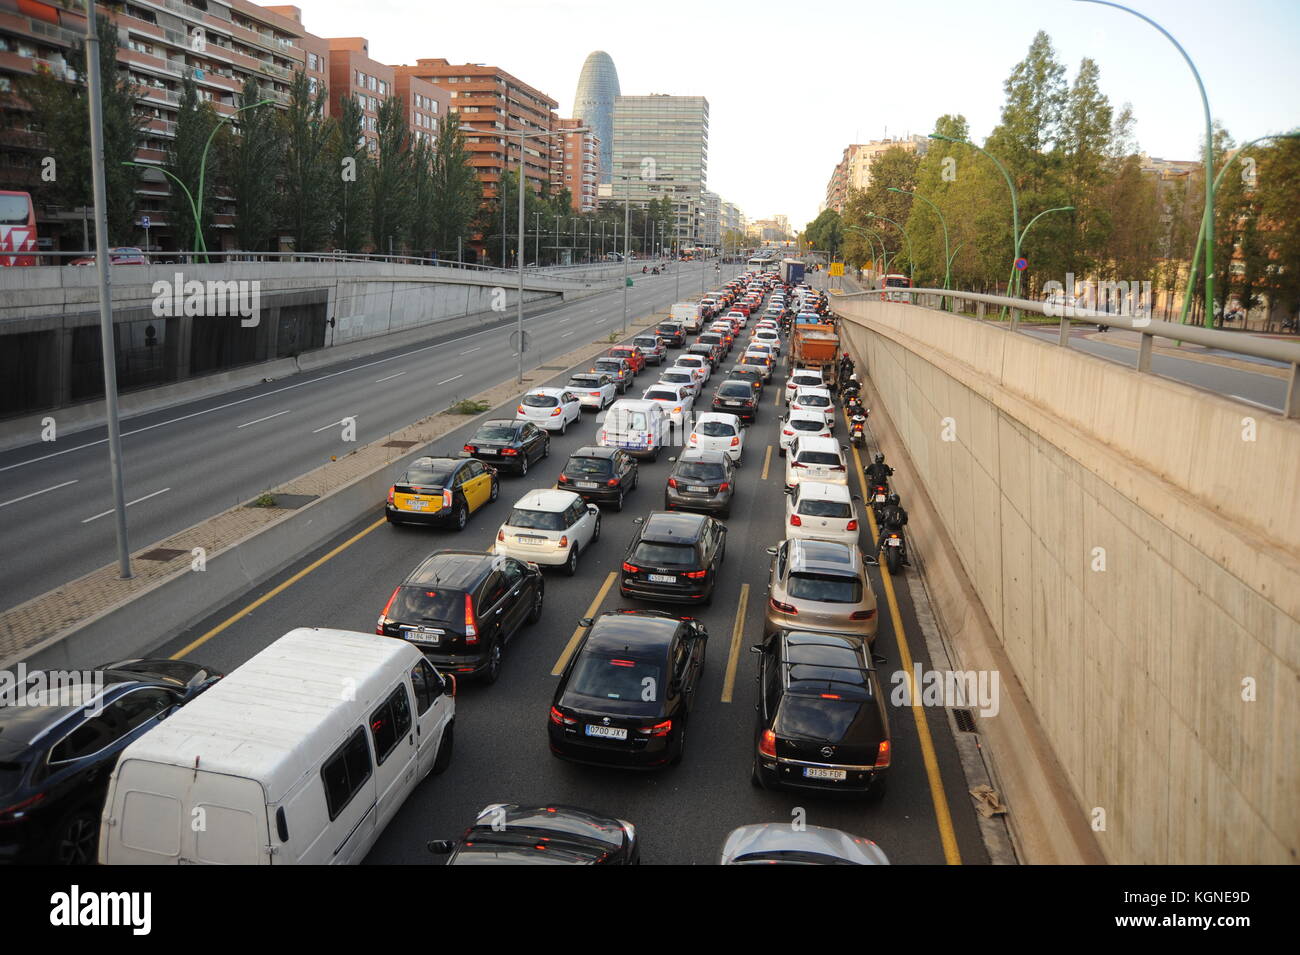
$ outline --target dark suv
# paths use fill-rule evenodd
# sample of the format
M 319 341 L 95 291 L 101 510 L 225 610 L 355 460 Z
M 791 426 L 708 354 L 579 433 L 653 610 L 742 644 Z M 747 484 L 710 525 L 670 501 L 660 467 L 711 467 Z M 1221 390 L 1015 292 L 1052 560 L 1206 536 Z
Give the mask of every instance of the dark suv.
M 162 659 L 125 661 L 86 671 L 31 671 L 24 683 L 7 686 L 0 709 L 0 862 L 28 864 L 93 864 L 96 860 L 101 815 L 110 775 L 122 750 L 179 707 L 190 701 L 224 676 L 220 672 L 192 663 Z
M 620 595 L 654 601 L 710 604 L 714 593 L 718 568 L 725 556 L 726 526 L 712 517 L 703 515 L 659 511 L 637 521 L 640 526 L 629 547 L 622 565 Z
M 665 322 L 658 325 L 655 330 L 655 334 L 664 339 L 667 346 L 671 348 L 679 348 L 684 346 L 686 335 L 683 324 L 673 322 Z
M 750 650 L 760 655 L 758 721 L 752 775 L 754 786 L 881 796 L 892 755 L 886 705 L 866 642 L 852 635 L 783 630 L 778 630 Z
M 687 448 L 681 452 L 667 481 L 664 503 L 665 509 L 699 510 L 717 514 L 725 518 L 730 516 L 734 487 L 734 464 L 725 452 Z
M 587 503 L 611 503 L 616 511 L 622 511 L 625 496 L 637 487 L 639 479 L 638 463 L 630 454 L 620 448 L 588 446 L 577 449 L 571 454 L 557 480 L 557 488 L 575 492 Z
M 729 379 L 722 382 L 717 388 L 712 401 L 713 410 L 737 415 L 745 423 L 754 423 L 757 414 L 758 396 L 751 381 L 740 379 Z
M 499 678 L 505 645 L 527 624 L 536 623 L 541 617 L 545 586 L 539 566 L 508 557 L 475 551 L 442 550 L 429 556 L 396 588 L 379 617 L 376 628 L 377 634 L 406 640 L 416 645 L 437 668 L 460 675 L 479 676 L 489 685 Z

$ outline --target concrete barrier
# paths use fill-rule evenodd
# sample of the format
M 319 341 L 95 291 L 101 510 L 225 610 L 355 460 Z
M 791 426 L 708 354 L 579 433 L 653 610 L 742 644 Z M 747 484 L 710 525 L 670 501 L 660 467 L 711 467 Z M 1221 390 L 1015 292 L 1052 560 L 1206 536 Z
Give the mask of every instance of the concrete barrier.
M 1300 844 L 1300 766 L 1294 728 L 1300 717 L 1300 449 L 1300 423 L 1245 409 L 1236 402 L 957 316 L 894 303 L 844 300 L 835 304 L 852 347 L 861 356 L 1008 659 L 1031 701 L 1079 806 L 1110 862 L 1183 864 L 1294 863 Z

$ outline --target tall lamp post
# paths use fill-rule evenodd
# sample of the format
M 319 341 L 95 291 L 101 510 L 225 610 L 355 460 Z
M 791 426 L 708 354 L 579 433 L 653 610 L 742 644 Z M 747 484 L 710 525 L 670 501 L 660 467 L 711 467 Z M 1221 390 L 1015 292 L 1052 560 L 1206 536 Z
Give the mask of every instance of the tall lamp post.
M 852 225 L 846 224 L 842 227 L 847 231 L 857 232 L 865 236 L 870 245 L 872 260 L 881 262 L 882 273 L 887 270 L 888 256 L 883 238 L 875 231 Z M 881 256 L 877 260 L 875 245 L 877 239 L 881 245 Z
M 945 249 L 944 255 L 945 262 L 950 264 L 946 267 L 944 290 L 951 290 L 950 252 L 949 233 L 945 218 L 942 213 L 932 201 L 914 192 L 893 187 L 888 187 L 888 191 L 911 196 L 915 199 L 919 199 L 932 209 L 939 218 L 943 230 Z
M 232 121 L 238 114 L 244 111 L 275 103 L 275 99 L 265 99 L 249 105 L 235 109 L 230 115 L 222 118 L 212 129 L 205 144 L 201 157 L 197 198 L 192 204 L 197 211 L 194 226 L 194 250 L 204 252 L 206 261 L 207 246 L 202 234 L 201 219 L 203 208 L 206 168 L 209 149 L 219 129 L 225 124 Z
M 865 214 L 870 218 L 883 220 L 892 224 L 899 229 L 907 248 L 907 252 L 909 261 L 909 279 L 911 279 L 914 269 L 914 263 L 912 251 L 909 238 L 904 227 L 894 220 L 888 217 L 869 212 Z M 897 255 L 893 256 L 896 262 Z
M 553 136 L 588 132 L 589 128 L 553 130 L 537 130 L 530 133 L 521 128 L 516 133 L 519 139 L 518 212 L 519 234 L 519 250 L 517 256 L 517 309 L 516 332 L 518 352 L 517 381 L 522 385 L 524 378 L 524 355 L 525 347 L 523 327 L 524 256 L 525 238 L 525 191 L 526 185 L 524 140 L 545 138 Z

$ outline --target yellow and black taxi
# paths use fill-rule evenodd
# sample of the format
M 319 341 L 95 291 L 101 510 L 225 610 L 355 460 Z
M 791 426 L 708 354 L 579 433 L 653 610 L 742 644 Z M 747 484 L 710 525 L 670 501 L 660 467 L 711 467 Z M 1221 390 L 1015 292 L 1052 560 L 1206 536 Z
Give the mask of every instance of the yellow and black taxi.
M 458 531 L 465 527 L 469 515 L 498 498 L 499 482 L 496 469 L 474 458 L 462 459 L 435 457 L 422 457 L 412 462 L 398 480 L 390 487 L 384 513 L 390 524 L 412 523 L 448 526 Z

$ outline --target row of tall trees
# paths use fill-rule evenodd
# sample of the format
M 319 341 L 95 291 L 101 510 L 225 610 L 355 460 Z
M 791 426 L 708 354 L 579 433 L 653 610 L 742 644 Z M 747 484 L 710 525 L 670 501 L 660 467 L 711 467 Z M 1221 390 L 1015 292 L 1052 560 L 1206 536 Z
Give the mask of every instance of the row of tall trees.
M 1127 104 L 1116 108 L 1100 90 L 1098 64 L 1085 57 L 1070 81 L 1046 34 L 1039 32 L 1004 84 L 1005 98 L 999 123 L 982 145 L 1006 170 L 1018 194 L 1020 230 L 1045 211 L 1026 233 L 1020 253 L 1029 261 L 1021 280 L 1023 293 L 1036 296 L 1049 279 L 1064 283 L 1068 272 L 1080 280 L 1150 281 L 1153 288 L 1181 295 L 1203 208 L 1204 169 L 1167 179 L 1147 173 L 1133 133 L 1136 120 Z M 1003 291 L 1010 275 L 1015 251 L 1009 189 L 999 166 L 972 146 L 932 139 L 924 158 L 900 146 L 882 152 L 873 162 L 869 189 L 851 191 L 841 218 L 829 210 L 809 224 L 806 237 L 839 238 L 850 261 L 866 262 L 883 246 L 918 284 L 942 286 L 947 268 L 942 220 L 930 206 L 890 187 L 923 196 L 936 206 L 947 223 L 953 286 L 983 291 Z M 1300 307 L 1299 207 L 1294 183 L 1300 170 L 1300 145 L 1294 139 L 1251 149 L 1252 165 L 1229 170 L 1216 197 L 1216 311 L 1230 298 L 1254 306 L 1263 292 L 1293 309 Z M 971 142 L 967 120 L 961 115 L 943 115 L 935 122 L 934 135 Z M 1236 144 L 1224 129 L 1215 129 L 1215 173 L 1228 161 Z M 1203 285 L 1195 293 L 1202 309 Z

